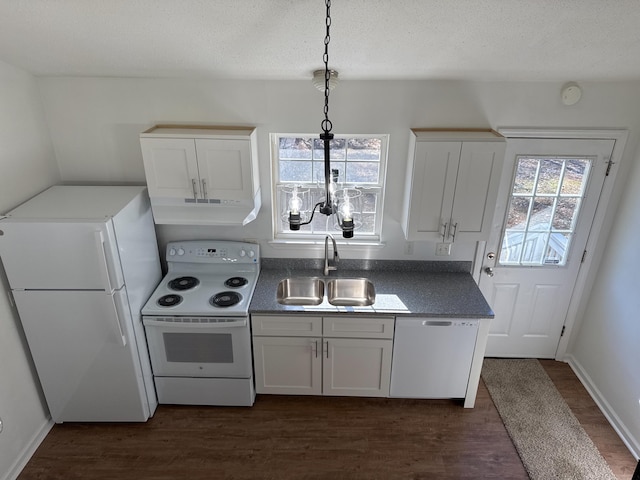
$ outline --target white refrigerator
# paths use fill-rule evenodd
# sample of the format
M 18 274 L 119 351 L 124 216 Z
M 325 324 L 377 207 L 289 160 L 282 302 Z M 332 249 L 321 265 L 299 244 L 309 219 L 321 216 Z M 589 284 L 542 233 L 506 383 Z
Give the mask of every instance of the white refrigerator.
M 140 310 L 161 279 L 157 241 L 146 187 L 126 186 L 54 186 L 0 217 L 0 255 L 37 372 L 52 418 L 56 422 L 127 422 L 146 421 L 155 412 L 157 401 Z

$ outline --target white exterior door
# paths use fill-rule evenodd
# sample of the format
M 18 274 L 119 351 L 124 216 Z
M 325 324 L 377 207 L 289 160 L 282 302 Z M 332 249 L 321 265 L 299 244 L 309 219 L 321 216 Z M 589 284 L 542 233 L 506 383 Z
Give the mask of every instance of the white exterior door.
M 505 166 L 491 236 L 486 246 L 479 286 L 496 315 L 491 324 L 485 356 L 554 358 L 557 349 L 586 244 L 591 229 L 615 140 L 509 139 L 505 159 Z

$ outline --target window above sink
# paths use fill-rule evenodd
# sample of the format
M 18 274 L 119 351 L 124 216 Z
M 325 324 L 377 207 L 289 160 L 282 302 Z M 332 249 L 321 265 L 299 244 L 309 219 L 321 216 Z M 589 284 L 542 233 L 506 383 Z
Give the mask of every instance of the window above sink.
M 286 211 L 287 195 L 282 191 L 291 190 L 294 186 L 308 196 L 311 208 L 325 197 L 323 158 L 323 145 L 317 134 L 271 134 L 273 181 L 272 185 L 274 241 L 305 242 L 316 240 L 329 233 L 334 234 L 341 230 L 334 223 L 335 215 L 327 216 L 316 213 L 311 223 L 303 226 L 297 231 L 290 230 L 287 219 L 282 212 Z M 388 135 L 362 135 L 337 135 L 331 142 L 331 169 L 339 188 L 355 189 L 361 193 L 360 209 L 356 213 L 353 242 L 380 243 L 387 158 Z

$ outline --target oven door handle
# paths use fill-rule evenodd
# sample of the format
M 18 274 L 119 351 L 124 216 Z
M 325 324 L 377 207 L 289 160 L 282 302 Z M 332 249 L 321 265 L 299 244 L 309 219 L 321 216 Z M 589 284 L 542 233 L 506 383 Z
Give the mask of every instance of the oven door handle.
M 191 329 L 216 329 L 220 328 L 243 327 L 247 326 L 247 319 L 245 318 L 227 322 L 174 322 L 170 321 L 154 320 L 148 317 L 143 317 L 143 324 L 146 326 L 156 326 L 170 329 L 172 328 L 176 329 L 180 328 L 182 329 L 186 328 Z

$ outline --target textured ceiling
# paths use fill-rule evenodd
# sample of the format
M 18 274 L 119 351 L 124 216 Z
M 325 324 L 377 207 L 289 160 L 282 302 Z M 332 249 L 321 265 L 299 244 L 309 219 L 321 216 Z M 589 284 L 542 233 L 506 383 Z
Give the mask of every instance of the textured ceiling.
M 640 0 L 333 0 L 329 62 L 343 79 L 442 79 L 552 81 L 640 80 Z M 118 76 L 253 79 L 309 79 L 313 70 L 322 67 L 325 0 L 0 0 L 0 60 L 41 76 Z

